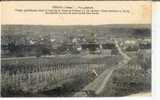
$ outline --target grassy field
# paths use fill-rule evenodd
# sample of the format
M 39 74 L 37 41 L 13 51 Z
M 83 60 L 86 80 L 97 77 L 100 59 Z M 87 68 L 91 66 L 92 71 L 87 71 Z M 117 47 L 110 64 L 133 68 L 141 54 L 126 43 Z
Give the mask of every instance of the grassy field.
M 125 96 L 140 93 L 151 92 L 151 52 L 150 52 L 143 50 L 140 55 L 142 56 L 143 54 L 143 57 L 140 57 L 139 54 L 132 56 L 132 57 L 131 61 L 127 62 L 129 63 L 127 64 L 121 68 L 115 70 L 110 78 L 110 79 L 105 88 L 103 92 L 103 93 L 100 94 L 100 96 Z

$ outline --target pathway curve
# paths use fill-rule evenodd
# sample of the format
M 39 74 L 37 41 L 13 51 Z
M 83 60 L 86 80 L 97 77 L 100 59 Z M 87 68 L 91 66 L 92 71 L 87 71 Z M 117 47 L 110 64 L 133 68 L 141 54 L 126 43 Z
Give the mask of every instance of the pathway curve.
M 123 58 L 123 60 L 117 65 L 110 67 L 112 68 L 107 69 L 101 74 L 92 82 L 82 89 L 83 90 L 74 94 L 75 97 L 84 96 L 89 96 L 87 95 L 88 93 L 89 92 L 94 92 L 94 95 L 97 95 L 101 93 L 104 89 L 106 85 L 110 78 L 110 77 L 114 71 L 115 70 L 122 67 L 126 65 L 131 58 L 126 54 L 124 53 L 118 44 L 118 41 L 116 40 L 114 40 L 116 47 L 119 52 Z

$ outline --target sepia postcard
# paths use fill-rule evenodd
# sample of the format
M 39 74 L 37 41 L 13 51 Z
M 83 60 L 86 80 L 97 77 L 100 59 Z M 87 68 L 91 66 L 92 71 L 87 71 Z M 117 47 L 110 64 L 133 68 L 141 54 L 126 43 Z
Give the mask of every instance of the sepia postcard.
M 1 80 L 1 96 L 4 97 L 102 97 L 147 96 L 151 96 L 152 92 L 151 86 L 151 74 L 152 70 L 151 63 L 151 44 L 152 39 L 151 28 L 151 11 L 152 9 L 150 0 L 138 1 L 135 0 L 131 1 L 74 1 L 15 1 L 10 0 L 1 2 Z

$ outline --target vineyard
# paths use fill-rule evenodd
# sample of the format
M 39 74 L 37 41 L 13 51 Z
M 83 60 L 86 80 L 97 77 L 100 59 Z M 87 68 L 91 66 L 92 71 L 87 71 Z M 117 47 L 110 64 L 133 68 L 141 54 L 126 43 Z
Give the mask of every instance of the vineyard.
M 72 82 L 76 79 L 80 78 L 81 81 L 83 81 L 82 84 L 86 84 L 90 81 L 88 73 L 89 74 L 94 68 L 98 74 L 102 73 L 105 69 L 109 68 L 119 62 L 121 58 L 120 56 L 83 56 L 80 57 L 76 56 L 60 56 L 56 57 L 43 57 L 35 58 L 37 57 L 15 58 L 10 58 L 2 59 L 1 71 L 2 73 L 2 92 L 3 90 L 2 96 L 11 95 L 8 93 L 14 94 L 11 92 L 20 91 L 28 93 L 36 93 L 46 91 L 48 91 L 62 86 L 68 82 Z
M 138 93 L 139 92 L 151 92 L 151 42 L 150 25 L 130 25 L 81 25 L 65 26 L 31 25 L 2 25 L 2 30 L 1 57 L 1 95 L 4 97 L 50 97 L 69 97 L 100 96 L 106 97 L 107 96 L 125 96 Z

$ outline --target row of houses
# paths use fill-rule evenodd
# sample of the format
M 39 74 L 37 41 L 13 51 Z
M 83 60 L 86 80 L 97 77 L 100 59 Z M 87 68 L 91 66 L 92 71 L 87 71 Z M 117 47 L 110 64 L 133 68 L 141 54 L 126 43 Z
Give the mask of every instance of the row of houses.
M 114 43 L 113 39 L 104 37 L 97 37 L 96 34 L 93 33 L 87 37 L 80 35 L 76 37 L 70 36 L 68 36 L 62 39 L 62 40 L 58 38 L 58 39 L 54 36 L 47 35 L 43 36 L 39 35 L 38 38 L 35 39 L 31 37 L 27 36 L 17 36 L 19 37 L 13 36 L 12 37 L 6 36 L 2 36 L 2 41 L 1 45 L 2 49 L 1 53 L 3 58 L 3 55 L 8 55 L 12 54 L 15 56 L 19 54 L 20 52 L 20 56 L 26 56 L 39 55 L 43 55 L 66 54 L 81 54 L 85 53 L 90 54 L 106 54 L 108 55 L 117 54 L 116 48 Z M 117 38 L 121 46 L 124 50 L 133 51 L 134 51 L 140 48 L 141 49 L 150 49 L 151 47 L 151 39 L 129 39 L 123 40 L 119 38 Z

